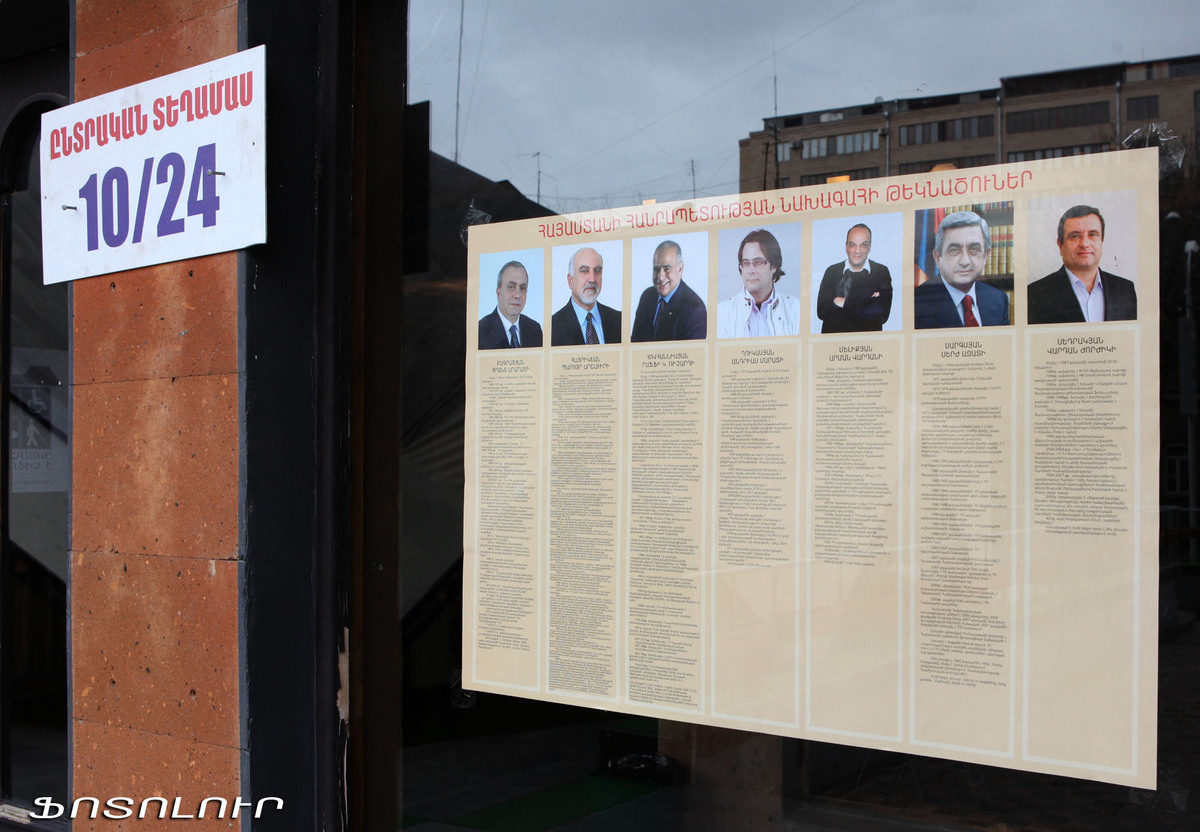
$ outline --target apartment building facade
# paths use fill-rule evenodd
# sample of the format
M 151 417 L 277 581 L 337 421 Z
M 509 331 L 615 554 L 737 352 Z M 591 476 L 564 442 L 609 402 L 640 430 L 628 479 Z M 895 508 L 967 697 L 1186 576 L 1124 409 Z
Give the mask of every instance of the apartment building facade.
M 1200 120 L 1200 54 L 1139 63 L 1122 63 L 1004 78 L 996 88 L 898 100 L 765 118 L 763 128 L 740 140 L 740 187 L 743 192 L 886 176 L 924 173 L 934 169 L 959 168 L 1095 153 L 1122 148 L 1127 139 L 1141 147 L 1142 138 L 1129 136 L 1156 123 L 1180 140 L 1190 167 L 1196 167 L 1197 125 Z

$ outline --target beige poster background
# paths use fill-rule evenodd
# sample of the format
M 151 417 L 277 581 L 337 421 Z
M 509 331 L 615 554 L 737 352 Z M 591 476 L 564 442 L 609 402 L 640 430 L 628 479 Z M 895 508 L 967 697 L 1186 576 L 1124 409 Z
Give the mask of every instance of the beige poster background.
M 469 310 L 495 308 L 496 276 L 479 265 L 535 257 L 540 308 L 524 310 L 545 328 L 541 348 L 479 350 L 474 312 L 468 322 L 463 679 L 466 688 L 665 718 L 970 761 L 1145 787 L 1155 786 L 1157 673 L 1158 401 L 1157 156 L 1145 150 L 793 189 L 470 228 Z M 914 228 L 918 211 L 1012 203 L 1011 225 L 996 232 L 989 282 L 1006 292 L 1012 317 L 1007 327 L 914 329 Z M 903 252 L 887 261 L 902 325 L 890 331 L 811 334 L 809 325 L 821 277 L 811 269 L 842 256 L 829 248 L 829 223 L 870 223 L 873 215 L 902 216 Z M 1055 240 L 1057 217 L 1074 204 L 1094 205 L 1107 219 L 1101 268 L 1134 282 L 1137 320 L 1029 325 L 1027 287 L 1063 262 Z M 778 231 L 787 268 L 786 297 L 796 328 L 769 336 L 718 338 L 719 287 L 742 281 L 730 242 L 760 227 Z M 628 343 L 639 301 L 651 284 L 650 243 L 683 236 L 684 278 L 707 307 L 707 338 L 673 342 Z M 570 254 L 591 245 L 606 253 L 599 302 L 623 318 L 605 345 L 552 347 L 552 319 L 570 295 L 566 276 Z

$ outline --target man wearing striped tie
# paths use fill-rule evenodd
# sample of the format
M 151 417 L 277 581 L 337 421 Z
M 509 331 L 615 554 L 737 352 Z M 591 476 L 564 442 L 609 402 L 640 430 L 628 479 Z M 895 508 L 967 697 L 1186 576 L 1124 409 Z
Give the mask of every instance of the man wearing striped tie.
M 585 247 L 576 251 L 569 260 L 567 282 L 571 292 L 571 298 L 552 318 L 552 346 L 577 345 L 595 345 L 619 343 L 621 339 L 621 312 L 598 302 L 603 282 L 603 257 L 593 248 Z
M 478 349 L 490 349 L 532 347 L 541 347 L 543 342 L 542 329 L 538 323 L 522 313 L 526 304 L 529 280 L 527 269 L 519 261 L 510 261 L 500 268 L 497 279 L 497 306 L 494 312 L 479 319 Z

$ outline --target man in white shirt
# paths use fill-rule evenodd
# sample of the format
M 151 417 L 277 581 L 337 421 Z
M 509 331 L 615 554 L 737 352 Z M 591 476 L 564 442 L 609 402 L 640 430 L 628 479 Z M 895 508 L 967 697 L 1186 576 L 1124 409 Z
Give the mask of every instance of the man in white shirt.
M 779 336 L 799 334 L 800 304 L 798 299 L 778 293 L 775 285 L 783 275 L 781 247 L 773 234 L 765 229 L 756 229 L 745 236 L 738 249 L 738 268 L 743 284 L 743 292 L 718 303 L 718 338 Z

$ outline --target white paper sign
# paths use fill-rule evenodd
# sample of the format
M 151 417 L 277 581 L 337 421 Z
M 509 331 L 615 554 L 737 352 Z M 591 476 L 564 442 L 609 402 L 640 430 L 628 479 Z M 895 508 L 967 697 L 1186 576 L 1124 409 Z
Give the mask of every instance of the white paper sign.
M 266 241 L 265 180 L 265 47 L 259 47 L 43 114 L 40 146 L 44 283 L 48 284 L 240 248 Z

